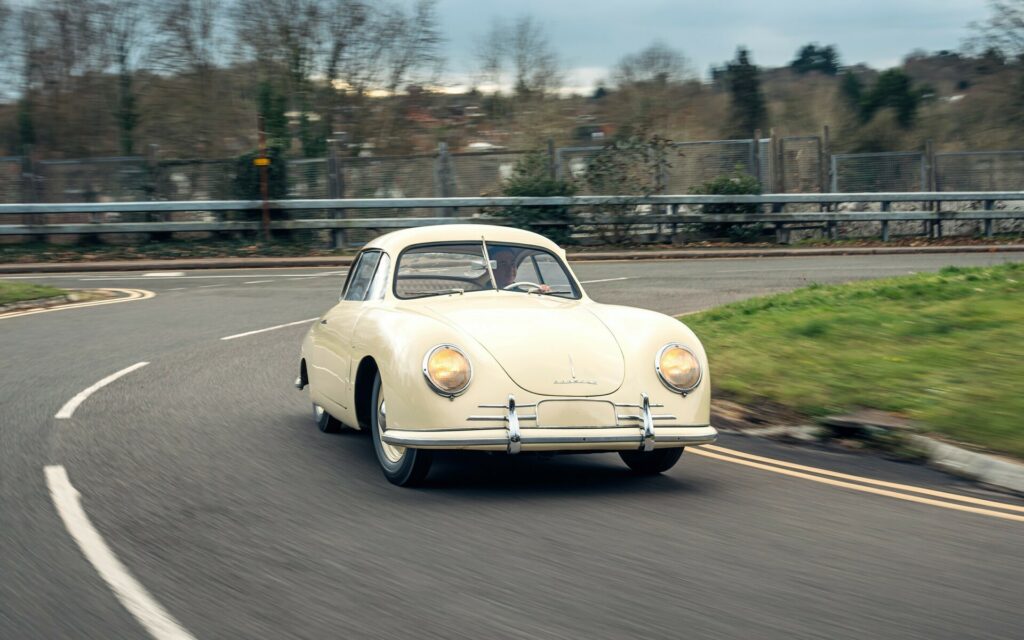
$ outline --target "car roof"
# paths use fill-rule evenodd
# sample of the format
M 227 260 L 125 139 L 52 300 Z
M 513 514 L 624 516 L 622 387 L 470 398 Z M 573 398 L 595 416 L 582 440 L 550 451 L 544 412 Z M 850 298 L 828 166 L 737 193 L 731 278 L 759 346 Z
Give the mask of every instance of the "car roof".
M 443 242 L 478 241 L 483 237 L 488 243 L 507 243 L 531 245 L 547 249 L 564 257 L 565 253 L 558 245 L 539 234 L 517 228 L 494 225 L 474 224 L 442 224 L 404 229 L 383 235 L 366 244 L 365 249 L 380 249 L 395 256 L 408 246 L 428 243 Z

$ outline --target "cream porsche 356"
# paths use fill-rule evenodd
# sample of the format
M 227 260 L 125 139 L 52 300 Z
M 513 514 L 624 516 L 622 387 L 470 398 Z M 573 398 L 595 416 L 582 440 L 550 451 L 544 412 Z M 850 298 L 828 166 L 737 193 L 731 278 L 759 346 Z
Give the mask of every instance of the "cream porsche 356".
M 718 434 L 709 422 L 710 383 L 705 352 L 696 336 L 679 320 L 650 311 L 592 301 L 567 265 L 564 251 L 542 236 L 522 230 L 486 225 L 444 225 L 403 230 L 382 236 L 365 246 L 350 268 L 340 301 L 315 322 L 302 343 L 297 388 L 308 386 L 316 422 L 323 432 L 349 428 L 369 430 L 380 465 L 387 479 L 398 485 L 416 484 L 428 475 L 433 450 L 458 449 L 503 452 L 616 452 L 637 473 L 661 473 L 675 464 L 685 446 L 714 442 Z

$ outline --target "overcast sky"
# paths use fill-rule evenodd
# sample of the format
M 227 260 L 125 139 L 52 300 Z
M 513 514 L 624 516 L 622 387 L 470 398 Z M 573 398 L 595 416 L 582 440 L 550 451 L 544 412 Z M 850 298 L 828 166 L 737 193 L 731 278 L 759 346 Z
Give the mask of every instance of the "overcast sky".
M 623 55 L 637 51 L 659 39 L 685 53 L 698 73 L 706 76 L 709 66 L 732 58 L 738 45 L 747 45 L 758 65 L 777 66 L 789 63 L 798 47 L 809 42 L 837 45 L 843 64 L 866 63 L 879 69 L 894 66 L 911 50 L 957 49 L 969 32 L 967 24 L 987 17 L 987 0 L 718 0 L 507 0 L 439 0 L 438 12 L 447 41 L 447 76 L 460 79 L 473 71 L 475 43 L 495 18 L 511 19 L 530 14 L 544 25 L 568 72 L 567 84 L 589 91 Z

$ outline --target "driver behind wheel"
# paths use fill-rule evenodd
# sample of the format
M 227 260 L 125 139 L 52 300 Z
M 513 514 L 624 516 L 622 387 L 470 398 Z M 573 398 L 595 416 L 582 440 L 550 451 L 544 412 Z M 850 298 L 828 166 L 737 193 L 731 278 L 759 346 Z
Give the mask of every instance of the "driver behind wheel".
M 493 270 L 494 277 L 498 288 L 504 288 L 515 282 L 517 271 L 516 257 L 514 251 L 507 249 L 501 249 L 490 256 L 495 262 L 495 266 Z
M 489 256 L 496 262 L 493 271 L 495 281 L 498 288 L 503 289 L 517 282 L 517 256 L 515 251 L 505 248 L 500 248 Z M 543 293 L 551 292 L 551 288 L 544 284 L 539 285 L 539 291 Z

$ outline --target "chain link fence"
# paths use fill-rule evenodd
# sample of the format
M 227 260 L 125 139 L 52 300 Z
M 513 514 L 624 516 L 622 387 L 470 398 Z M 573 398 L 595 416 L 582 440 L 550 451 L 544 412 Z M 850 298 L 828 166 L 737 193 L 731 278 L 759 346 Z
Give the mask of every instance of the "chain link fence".
M 517 151 L 513 152 L 487 153 L 450 153 L 451 177 L 455 197 L 483 197 L 500 195 L 503 182 L 512 175 L 516 164 L 528 152 Z
M 782 191 L 786 193 L 814 193 L 823 191 L 823 151 L 821 138 L 817 136 L 797 136 L 795 137 L 783 137 L 780 141 L 780 152 L 782 156 L 781 173 Z
M 739 173 L 751 175 L 759 178 L 760 168 L 755 165 L 758 161 L 753 140 L 724 140 L 680 143 L 674 144 L 668 158 L 668 164 L 664 184 L 664 193 L 686 194 L 697 187 L 723 176 L 729 176 Z
M 26 185 L 30 185 L 24 174 L 24 158 L 15 156 L 16 157 L 0 157 L 0 202 L 10 203 L 19 202 L 24 202 L 31 197 L 29 193 L 25 193 L 28 189 Z
M 937 191 L 981 191 L 1024 190 L 1024 151 L 996 151 L 994 152 L 969 152 L 939 153 L 935 155 L 935 186 Z
M 775 139 L 684 142 L 671 145 L 662 175 L 650 175 L 651 192 L 685 194 L 704 183 L 739 172 L 757 177 L 765 192 L 812 193 L 827 190 L 834 192 L 909 192 L 927 190 L 957 191 L 1024 190 L 1024 151 L 995 151 L 940 153 L 902 152 L 835 154 L 826 162 L 824 143 L 819 136 L 794 136 Z M 236 198 L 234 183 L 237 159 L 169 160 L 134 156 L 29 162 L 24 157 L 0 157 L 0 202 L 132 201 L 137 200 L 215 200 Z M 469 197 L 497 195 L 525 151 L 469 152 L 449 153 L 442 147 L 437 153 L 396 157 L 324 158 L 287 160 L 287 198 L 322 198 Z M 580 195 L 597 195 L 586 181 L 588 168 L 603 146 L 555 148 L 552 160 L 556 177 L 575 182 Z M 428 215 L 406 210 L 403 215 Z
M 840 154 L 832 155 L 832 178 L 831 191 L 838 193 L 877 192 L 906 192 L 923 190 L 927 182 L 925 154 L 917 152 L 893 152 L 889 153 Z

